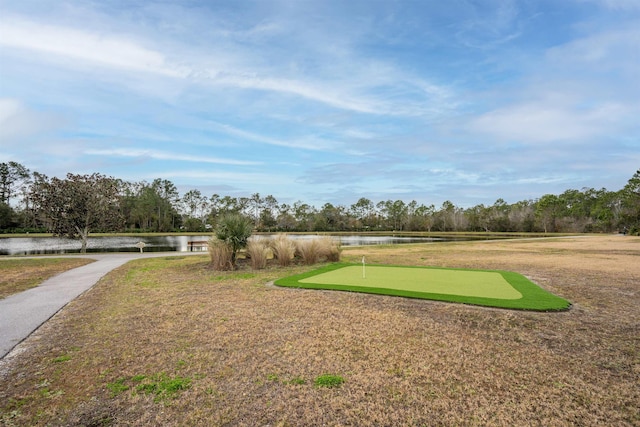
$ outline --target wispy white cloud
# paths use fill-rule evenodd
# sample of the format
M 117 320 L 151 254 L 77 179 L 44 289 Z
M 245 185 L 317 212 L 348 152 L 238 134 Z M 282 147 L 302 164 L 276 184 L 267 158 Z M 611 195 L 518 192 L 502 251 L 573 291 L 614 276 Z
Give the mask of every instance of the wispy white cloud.
M 37 111 L 29 108 L 22 102 L 16 99 L 10 98 L 0 98 L 0 145 L 11 145 L 20 143 L 24 138 L 37 136 L 43 133 L 58 129 L 65 123 L 65 120 L 60 114 Z
M 567 175 L 556 175 L 554 176 L 540 176 L 521 178 L 517 178 L 512 182 L 516 185 L 520 185 L 535 184 L 539 185 L 543 184 L 559 184 L 567 182 Z
M 194 169 L 190 170 L 179 170 L 175 169 L 173 170 L 163 171 L 157 172 L 154 176 L 166 179 L 178 179 L 182 180 L 187 179 L 193 181 L 204 182 L 208 183 L 213 182 L 230 182 L 236 185 L 253 185 L 254 188 L 263 187 L 277 188 L 291 183 L 291 178 L 283 174 L 266 173 L 256 172 L 239 172 L 221 171 L 199 170 Z
M 555 71 L 560 67 L 564 67 L 592 74 L 608 70 L 628 71 L 636 73 L 640 70 L 639 52 L 640 44 L 640 20 L 630 23 L 621 23 L 615 28 L 610 28 L 585 35 L 558 46 L 549 49 L 546 60 Z
M 90 31 L 51 25 L 29 21 L 15 16 L 10 18 L 4 17 L 0 44 L 8 48 L 16 48 L 69 58 L 124 70 L 155 73 L 173 77 L 184 77 L 188 70 L 169 65 L 164 55 L 157 51 L 146 48 L 131 40 L 108 34 L 101 34 Z
M 1 43 L 5 48 L 20 49 L 72 60 L 61 62 L 65 66 L 71 68 L 89 65 L 129 72 L 146 73 L 181 80 L 195 81 L 215 87 L 227 87 L 245 90 L 256 90 L 298 97 L 332 107 L 365 114 L 419 115 L 430 109 L 419 103 L 426 101 L 435 104 L 430 108 L 433 112 L 438 108 L 437 101 L 442 100 L 445 89 L 423 79 L 409 76 L 387 63 L 369 64 L 371 60 L 363 59 L 364 65 L 360 66 L 356 58 L 341 59 L 341 66 L 350 68 L 350 74 L 329 75 L 321 67 L 312 72 L 301 75 L 299 71 L 284 66 L 265 65 L 255 59 L 262 46 L 248 46 L 232 39 L 224 41 L 233 51 L 224 53 L 222 61 L 218 59 L 220 49 L 206 50 L 196 50 L 189 46 L 184 46 L 185 54 L 178 52 L 179 45 L 167 51 L 155 41 L 125 34 L 115 35 L 86 29 L 48 24 L 16 16 L 4 19 Z M 417 98 L 417 102 L 393 102 L 384 92 L 381 96 L 371 95 L 381 87 L 400 88 L 404 92 L 411 90 Z M 321 65 L 323 60 L 330 63 L 337 58 L 331 56 L 314 61 Z M 267 25 L 261 33 L 273 27 Z
M 14 99 L 6 98 L 2 98 L 0 101 L 0 124 L 4 125 L 7 120 L 18 113 L 22 110 L 22 106 L 20 102 Z
M 625 11 L 629 11 L 640 10 L 640 3 L 636 0 L 579 0 L 579 1 L 599 4 L 606 8 L 616 10 Z
M 487 50 L 488 49 L 494 49 L 501 45 L 506 44 L 516 39 L 522 35 L 522 30 L 520 27 L 521 14 L 519 3 L 513 0 L 504 0 L 496 2 L 487 2 L 476 5 L 467 2 L 466 6 L 464 16 L 460 23 L 456 24 L 457 32 L 457 39 L 465 45 L 477 49 Z M 491 5 L 493 7 L 487 7 L 487 3 Z
M 325 86 L 315 85 L 315 84 L 294 79 L 284 79 L 273 77 L 244 76 L 239 74 L 234 76 L 229 76 L 212 79 L 210 83 L 234 86 L 240 88 L 262 90 L 294 95 L 334 107 L 364 113 L 372 113 L 381 114 L 386 112 L 377 108 L 376 103 L 366 99 L 353 96 L 347 93 L 336 93 L 336 90 Z
M 539 102 L 519 105 L 513 105 L 483 114 L 471 121 L 471 130 L 491 135 L 503 141 L 536 142 L 548 143 L 561 141 L 577 143 L 584 143 L 585 139 L 591 140 L 611 131 L 617 123 L 617 119 L 624 110 L 621 106 L 613 104 L 584 108 L 577 106 L 563 106 Z
M 251 141 L 269 145 L 310 150 L 329 150 L 334 144 L 328 141 L 314 139 L 307 136 L 303 137 L 272 138 L 259 133 L 247 131 L 230 125 L 210 121 L 209 124 L 215 128 L 227 134 L 243 140 Z
M 603 144 L 603 137 L 610 137 L 640 129 L 637 119 L 640 114 L 640 84 L 636 83 L 640 71 L 640 28 L 623 24 L 616 28 L 596 31 L 555 46 L 547 50 L 539 63 L 533 66 L 528 76 L 520 80 L 518 87 L 508 86 L 509 98 L 498 107 L 481 113 L 471 119 L 469 129 L 505 141 L 532 143 L 551 142 L 562 142 L 566 144 Z
M 206 163 L 230 165 L 242 166 L 257 165 L 263 164 L 262 162 L 239 160 L 214 157 L 197 155 L 188 155 L 179 153 L 162 151 L 147 149 L 132 149 L 120 148 L 118 149 L 91 149 L 84 152 L 85 154 L 95 156 L 122 157 L 145 159 L 164 160 L 200 163 Z

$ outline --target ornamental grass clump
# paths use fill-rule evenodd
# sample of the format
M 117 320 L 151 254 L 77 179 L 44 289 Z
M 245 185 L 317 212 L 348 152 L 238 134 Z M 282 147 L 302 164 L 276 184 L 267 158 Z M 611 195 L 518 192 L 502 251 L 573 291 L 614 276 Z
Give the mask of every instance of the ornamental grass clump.
M 254 270 L 262 269 L 266 268 L 269 251 L 268 243 L 263 240 L 250 240 L 246 247 L 246 253 L 251 262 L 251 265 Z
M 296 251 L 296 245 L 287 235 L 283 234 L 279 234 L 270 241 L 270 246 L 274 256 L 280 266 L 284 267 L 289 266 L 295 255 Z
M 321 258 L 325 258 L 329 262 L 336 262 L 340 261 L 341 247 L 339 240 L 326 236 L 318 239 L 321 247 Z
M 211 260 L 211 265 L 214 270 L 222 271 L 233 270 L 232 253 L 232 247 L 225 242 L 215 237 L 211 237 L 208 241 L 208 250 Z
M 304 264 L 308 265 L 312 265 L 318 263 L 321 255 L 322 248 L 318 238 L 312 238 L 310 239 L 302 239 L 295 242 L 296 249 L 295 256 L 301 260 Z
M 322 261 L 335 262 L 340 260 L 341 247 L 339 242 L 329 236 L 323 237 L 300 240 L 295 242 L 296 250 L 295 254 L 304 264 L 309 265 L 315 264 Z

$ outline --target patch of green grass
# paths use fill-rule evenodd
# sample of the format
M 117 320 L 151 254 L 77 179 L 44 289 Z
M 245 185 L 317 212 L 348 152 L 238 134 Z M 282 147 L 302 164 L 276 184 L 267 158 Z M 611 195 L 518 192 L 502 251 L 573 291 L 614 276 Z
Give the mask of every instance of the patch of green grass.
M 375 278 L 364 279 L 362 274 L 358 277 L 338 274 L 330 275 L 330 279 L 320 276 L 347 269 L 354 270 L 362 267 L 357 264 L 335 263 L 311 271 L 277 280 L 273 283 L 279 286 L 300 288 L 336 290 L 369 293 L 461 303 L 502 308 L 538 311 L 554 311 L 567 310 L 570 306 L 569 302 L 544 290 L 521 275 L 514 272 L 495 270 L 446 269 L 432 267 L 368 266 L 370 272 L 374 267 L 379 273 L 384 272 L 384 278 L 381 282 Z M 403 277 L 408 270 L 412 278 L 404 282 Z M 464 285 L 459 285 L 457 277 L 464 278 Z M 472 288 L 475 279 L 479 280 L 477 289 Z M 422 284 L 415 278 L 424 275 Z M 487 289 L 487 296 L 483 295 L 482 289 Z M 509 289 L 495 289 L 506 285 Z M 448 289 L 446 280 L 450 281 Z M 430 281 L 435 284 L 430 287 Z
M 111 392 L 111 396 L 114 397 L 126 391 L 131 390 L 135 393 L 140 393 L 148 395 L 154 395 L 154 402 L 158 402 L 175 398 L 179 392 L 187 389 L 191 387 L 192 379 L 188 377 L 181 377 L 179 376 L 171 377 L 165 373 L 161 373 L 153 376 L 141 375 L 137 375 L 130 377 L 121 377 L 112 382 L 106 384 L 106 388 Z
M 315 387 L 335 388 L 340 386 L 344 383 L 344 379 L 342 376 L 330 374 L 324 374 L 315 378 L 314 383 Z
M 0 411 L 0 414 L 4 414 L 0 417 L 0 421 L 4 420 L 3 416 L 11 414 L 11 418 L 13 418 L 20 413 L 20 408 L 25 405 L 29 403 L 32 397 L 23 397 L 18 399 L 14 398 L 9 398 L 7 406 Z
M 39 392 L 40 396 L 44 398 L 51 399 L 64 395 L 64 391 L 62 390 L 49 390 L 48 388 L 44 388 L 39 390 Z
M 125 383 L 127 380 L 127 378 L 120 378 L 115 381 L 110 383 L 107 383 L 106 388 L 111 392 L 111 396 L 114 397 L 125 391 L 129 390 L 131 388 Z
M 62 355 L 53 359 L 53 362 L 56 363 L 60 363 L 65 362 L 71 360 L 71 356 L 69 355 Z
M 158 402 L 164 400 L 175 398 L 178 393 L 191 387 L 192 379 L 188 377 L 183 377 L 177 376 L 173 378 L 164 373 L 162 373 L 149 378 L 145 378 L 144 382 L 136 387 L 136 391 L 148 395 L 150 394 L 155 396 L 153 401 Z
M 274 374 L 273 373 L 267 375 L 267 381 L 280 383 L 284 385 L 302 385 L 306 384 L 306 380 L 303 377 L 299 376 L 294 377 L 288 380 L 284 379 L 281 379 L 279 375 L 278 374 Z
M 299 376 L 297 376 L 285 382 L 287 384 L 299 385 L 303 385 L 306 384 L 306 380 L 303 378 Z
M 211 277 L 213 281 L 231 280 L 238 279 L 249 279 L 254 278 L 257 276 L 255 273 L 241 272 L 231 272 L 227 274 L 222 274 Z

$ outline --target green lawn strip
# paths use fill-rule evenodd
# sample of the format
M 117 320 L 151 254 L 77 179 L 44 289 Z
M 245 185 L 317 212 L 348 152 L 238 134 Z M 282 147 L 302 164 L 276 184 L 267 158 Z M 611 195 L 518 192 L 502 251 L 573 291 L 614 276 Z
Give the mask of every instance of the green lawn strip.
M 522 297 L 518 299 L 490 298 L 478 296 L 461 295 L 411 290 L 393 287 L 391 283 L 387 287 L 373 286 L 358 286 L 351 283 L 315 283 L 310 281 L 315 276 L 350 266 L 358 266 L 358 264 L 334 263 L 300 274 L 276 280 L 274 283 L 279 286 L 299 288 L 335 290 L 368 293 L 460 303 L 501 308 L 540 311 L 550 311 L 567 310 L 570 306 L 569 302 L 546 291 L 530 281 L 526 277 L 514 272 L 495 270 L 445 269 L 430 267 L 383 266 L 391 269 L 396 268 L 412 268 L 433 269 L 466 272 L 490 272 L 499 273 Z

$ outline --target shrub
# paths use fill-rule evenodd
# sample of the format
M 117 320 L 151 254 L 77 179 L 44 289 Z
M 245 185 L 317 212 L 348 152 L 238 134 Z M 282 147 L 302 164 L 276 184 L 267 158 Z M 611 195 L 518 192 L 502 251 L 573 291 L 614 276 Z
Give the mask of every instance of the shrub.
M 211 259 L 211 263 L 214 270 L 223 271 L 233 269 L 232 254 L 232 249 L 230 245 L 223 241 L 215 237 L 211 237 L 208 241 L 208 251 Z
M 283 234 L 280 234 L 271 240 L 270 245 L 272 251 L 274 256 L 278 261 L 279 265 L 285 267 L 289 265 L 291 261 L 294 257 L 296 250 L 296 245 L 288 236 Z
M 248 258 L 250 258 L 252 267 L 254 269 L 264 269 L 267 264 L 268 253 L 269 249 L 268 247 L 268 243 L 263 240 L 252 240 L 248 242 L 246 249 Z

